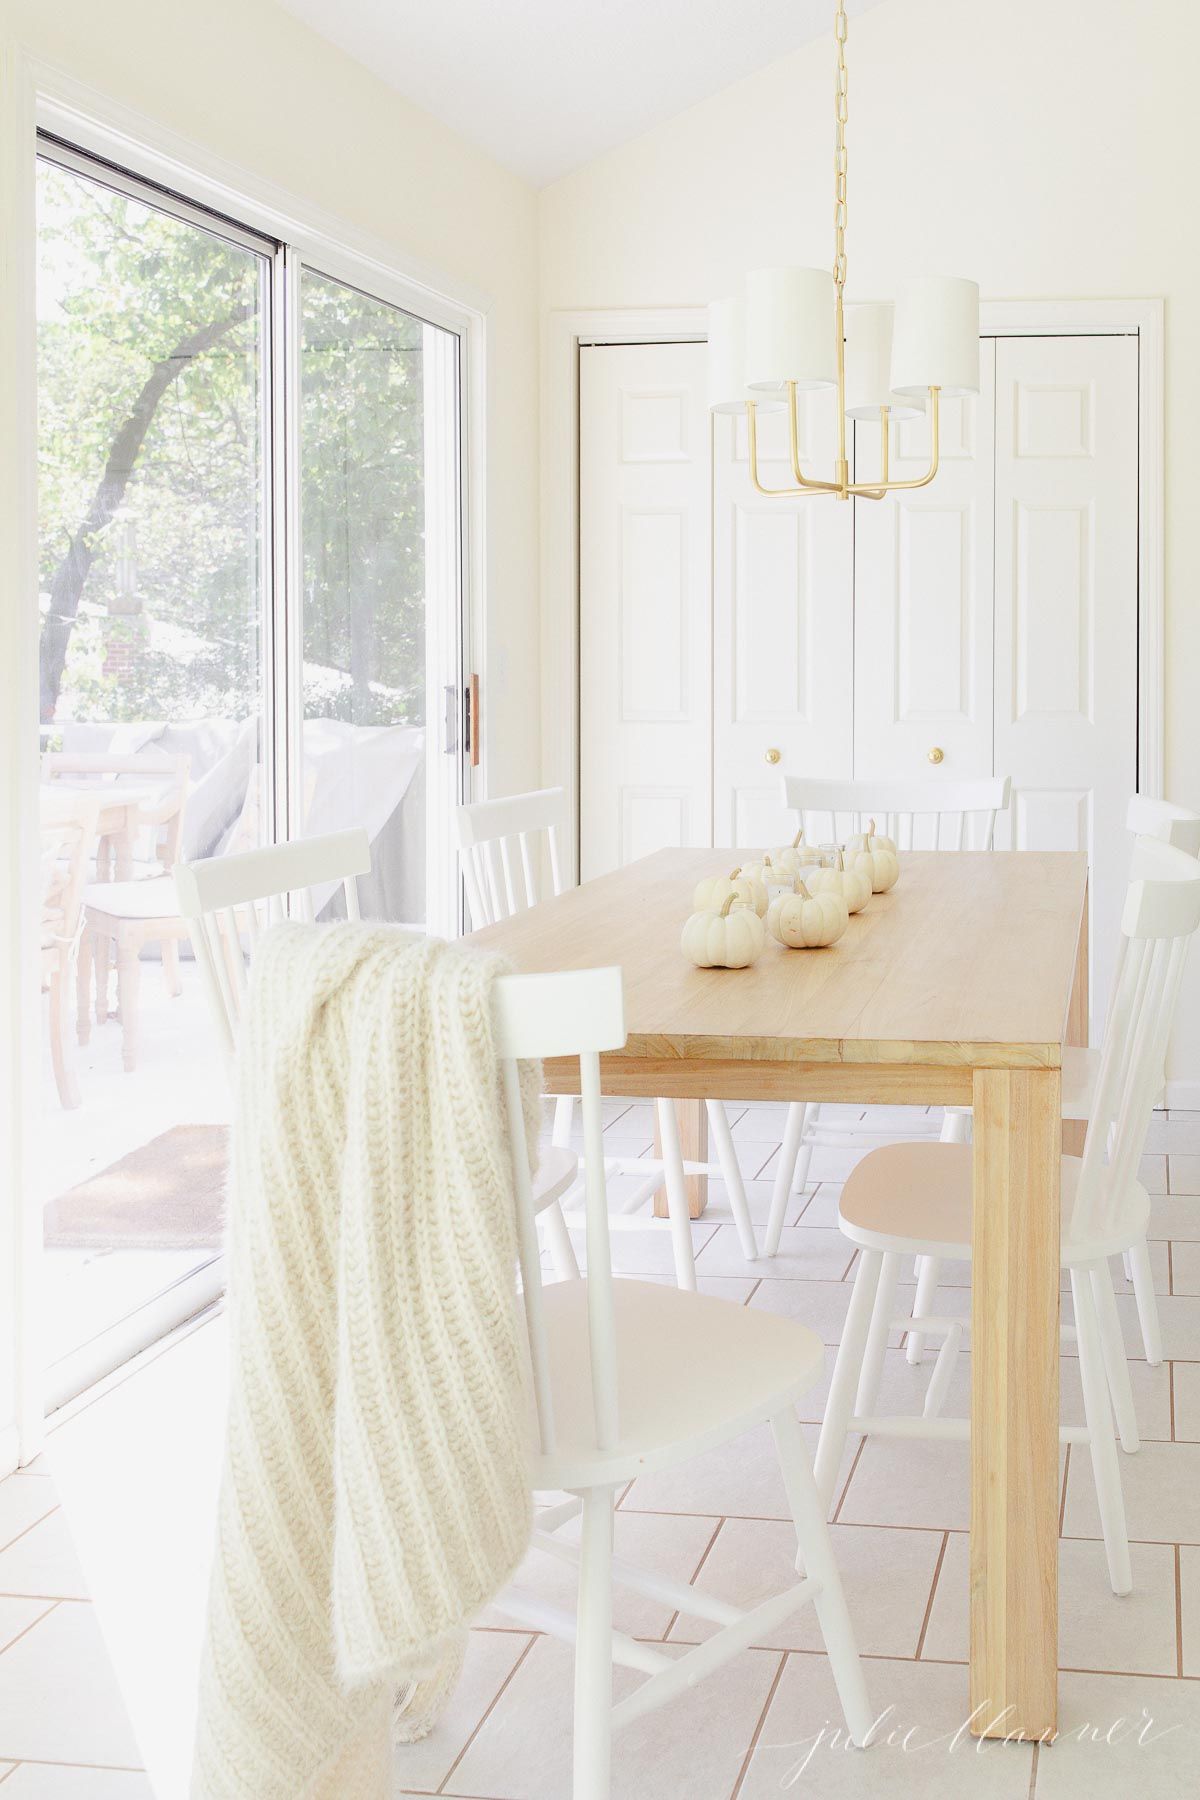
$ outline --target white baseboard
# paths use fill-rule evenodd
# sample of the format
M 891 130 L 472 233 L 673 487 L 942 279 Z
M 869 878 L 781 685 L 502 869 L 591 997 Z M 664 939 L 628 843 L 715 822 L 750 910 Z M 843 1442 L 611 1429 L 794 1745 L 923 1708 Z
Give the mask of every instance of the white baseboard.
M 0 1428 L 0 1479 L 16 1471 L 19 1465 L 20 1438 L 14 1421 Z
M 1200 1111 L 1200 1080 L 1186 1079 L 1168 1079 L 1166 1086 L 1166 1101 L 1169 1108 Z

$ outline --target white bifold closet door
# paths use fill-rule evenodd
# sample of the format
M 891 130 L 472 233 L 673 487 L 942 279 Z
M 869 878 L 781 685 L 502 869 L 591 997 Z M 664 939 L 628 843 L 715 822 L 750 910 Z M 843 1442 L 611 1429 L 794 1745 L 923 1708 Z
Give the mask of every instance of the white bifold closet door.
M 756 491 L 750 478 L 746 420 L 725 415 L 713 419 L 713 786 L 715 843 L 757 848 L 790 840 L 795 822 L 783 807 L 781 775 L 785 770 L 834 779 L 850 774 L 853 751 L 853 506 L 824 497 L 770 498 Z M 802 466 L 806 474 L 832 475 L 836 448 L 836 399 L 830 391 L 803 396 L 799 431 Z M 758 429 L 760 481 L 772 488 L 794 487 L 786 411 L 763 414 Z
M 1110 985 L 1130 852 L 1123 825 L 1126 805 L 1137 784 L 1138 552 L 1138 341 L 1129 337 L 1006 338 L 997 345 L 996 390 L 994 767 L 1013 778 L 1013 798 L 999 846 L 1040 850 L 1086 849 L 1091 857 L 1091 954 L 1094 1027 Z
M 711 843 L 711 720 L 710 429 L 706 398 L 706 346 L 675 344 L 582 347 L 580 354 L 580 754 L 581 878 L 588 879 L 665 846 L 701 846 Z
M 854 770 L 856 779 L 963 779 L 992 774 L 993 646 L 994 340 L 982 342 L 980 395 L 947 399 L 942 405 L 939 472 L 931 485 L 876 501 L 862 499 L 854 504 L 854 591 L 855 647 Z M 929 423 L 925 417 L 892 423 L 891 474 L 898 479 L 917 479 L 929 466 Z M 880 468 L 879 427 L 859 424 L 855 433 L 855 479 L 870 479 Z

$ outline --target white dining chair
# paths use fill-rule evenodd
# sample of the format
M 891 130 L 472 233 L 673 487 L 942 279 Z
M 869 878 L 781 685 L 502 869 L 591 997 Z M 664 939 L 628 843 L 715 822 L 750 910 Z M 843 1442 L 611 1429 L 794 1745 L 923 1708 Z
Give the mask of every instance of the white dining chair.
M 612 1735 L 716 1672 L 743 1648 L 765 1642 L 800 1605 L 812 1600 L 851 1740 L 862 1746 L 874 1723 L 846 1604 L 795 1405 L 820 1377 L 824 1352 L 818 1335 L 792 1319 L 661 1284 L 613 1278 L 602 1136 L 600 1056 L 625 1044 L 621 971 L 603 968 L 502 979 L 496 983 L 495 1016 L 513 1163 L 522 1295 L 535 1413 L 530 1485 L 560 1501 L 537 1517 L 533 1546 L 578 1568 L 578 1606 L 573 1613 L 514 1585 L 495 1602 L 509 1618 L 575 1645 L 573 1800 L 609 1800 Z M 746 1610 L 613 1555 L 614 1499 L 629 1480 L 706 1453 L 769 1421 L 796 1534 L 799 1579 L 781 1593 Z M 579 1057 L 586 1193 L 587 1278 L 543 1284 L 527 1156 L 518 1059 Z M 612 1629 L 613 1583 L 655 1598 L 719 1629 L 682 1655 Z M 613 1704 L 613 1665 L 635 1671 L 644 1678 Z M 579 1544 L 563 1541 L 560 1528 L 580 1515 Z
M 248 989 L 248 964 L 265 929 L 289 917 L 312 923 L 318 907 L 313 892 L 341 886 L 348 921 L 358 921 L 360 913 L 357 879 L 372 870 L 368 832 L 359 826 L 340 832 L 177 865 L 176 878 L 181 911 L 186 918 L 223 1058 L 232 1071 L 241 1012 Z M 534 1199 L 537 1210 L 553 1212 L 579 1176 L 578 1158 L 567 1149 L 543 1148 L 535 1178 Z
M 1123 1432 L 1132 1420 L 1133 1403 L 1109 1260 L 1144 1240 L 1151 1203 L 1137 1173 L 1145 1131 L 1159 1086 L 1189 943 L 1200 924 L 1200 862 L 1179 849 L 1141 837 L 1122 917 L 1118 968 L 1100 1056 L 1090 1126 L 1081 1157 L 1062 1157 L 1062 1266 L 1069 1271 L 1085 1417 L 1084 1427 L 1061 1427 L 1062 1440 L 1089 1446 L 1111 1584 L 1116 1594 L 1128 1593 L 1132 1579 L 1113 1412 Z M 872 1151 L 849 1176 L 839 1202 L 839 1228 L 859 1252 L 857 1273 L 822 1426 L 816 1465 L 818 1489 L 829 1503 L 848 1434 L 912 1438 L 969 1436 L 970 1420 L 945 1418 L 942 1413 L 968 1320 L 913 1313 L 894 1317 L 899 1261 L 910 1256 L 971 1259 L 972 1151 L 967 1144 L 890 1145 Z M 920 1416 L 876 1415 L 888 1337 L 893 1329 L 940 1335 L 942 1342 Z
M 842 843 L 874 822 L 880 833 L 893 839 L 899 850 L 993 850 L 997 816 L 1008 808 L 1011 783 L 1007 776 L 964 781 L 865 782 L 813 780 L 788 774 L 784 776 L 784 803 L 796 816 L 807 843 L 815 847 L 824 841 Z M 789 1106 L 775 1176 L 763 1255 L 770 1258 L 778 1252 L 789 1196 L 805 1188 L 814 1147 L 819 1143 L 845 1144 L 849 1138 L 882 1136 L 893 1139 L 910 1134 L 894 1126 L 872 1127 L 869 1123 L 827 1118 L 819 1103 L 794 1102 Z M 953 1142 L 965 1136 L 963 1125 L 950 1114 L 943 1132 Z M 912 1130 L 920 1135 L 929 1129 L 918 1117 Z
M 1129 802 L 1124 823 L 1134 839 L 1134 866 L 1138 836 L 1167 843 L 1194 857 L 1200 857 L 1200 814 L 1166 800 L 1135 794 Z M 1146 1361 L 1153 1366 L 1161 1364 L 1163 1353 L 1160 1321 L 1148 1243 L 1144 1235 L 1126 1254 L 1126 1269 L 1134 1291 Z M 1068 1046 L 1063 1049 L 1062 1080 L 1062 1105 L 1064 1121 L 1086 1123 L 1090 1120 L 1101 1059 L 1100 1048 Z M 915 1309 L 920 1313 L 934 1311 L 941 1270 L 937 1258 L 925 1258 L 920 1265 Z M 924 1350 L 923 1333 L 909 1333 L 906 1349 L 909 1363 L 920 1363 Z M 1138 1431 L 1130 1419 L 1122 1432 L 1122 1447 L 1131 1452 L 1138 1448 Z M 969 1119 L 970 1108 L 946 1108 L 947 1115 Z
M 537 904 L 542 892 L 543 854 L 548 862 L 552 895 L 564 892 L 560 835 L 568 822 L 564 789 L 554 788 L 460 806 L 457 821 L 461 862 L 471 924 L 475 929 L 504 920 Z M 644 1178 L 629 1196 L 623 1197 L 613 1222 L 616 1229 L 657 1230 L 665 1223 L 646 1213 L 660 1187 L 665 1187 L 677 1283 L 695 1289 L 696 1281 L 686 1184 L 687 1173 L 710 1172 L 710 1165 L 683 1159 L 674 1104 L 666 1098 L 656 1100 L 660 1158 L 607 1159 L 609 1174 L 634 1174 Z M 719 1102 L 709 1101 L 706 1106 L 718 1154 L 717 1168 L 724 1182 L 743 1254 L 752 1261 L 759 1253 L 737 1155 L 724 1109 Z M 579 1274 L 568 1227 L 583 1225 L 582 1215 L 564 1210 L 562 1223 L 549 1211 L 543 1222 L 556 1268 L 565 1278 Z M 560 1148 L 570 1144 L 574 1106 L 570 1096 L 559 1096 L 554 1110 L 553 1143 Z
M 223 1055 L 232 1062 L 242 1008 L 248 986 L 247 952 L 251 957 L 264 929 L 289 917 L 310 921 L 314 918 L 313 889 L 341 884 L 348 920 L 360 918 L 357 878 L 371 871 L 368 833 L 361 827 L 319 837 L 292 841 L 238 853 L 177 864 L 174 878 L 180 914 L 187 924 Z

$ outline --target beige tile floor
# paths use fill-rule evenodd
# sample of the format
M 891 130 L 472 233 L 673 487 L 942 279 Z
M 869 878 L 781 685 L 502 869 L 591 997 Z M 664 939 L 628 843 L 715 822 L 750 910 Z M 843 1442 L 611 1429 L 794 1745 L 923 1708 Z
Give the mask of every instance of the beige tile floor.
M 1200 1784 L 1200 1115 L 1156 1116 L 1144 1173 L 1156 1191 L 1151 1232 L 1170 1362 L 1156 1371 L 1135 1359 L 1132 1376 L 1145 1447 L 1123 1462 L 1136 1590 L 1120 1601 L 1107 1588 L 1089 1468 L 1078 1451 L 1063 1457 L 1060 1740 L 1052 1746 L 978 1744 L 965 1734 L 967 1453 L 961 1445 L 874 1443 L 848 1451 L 833 1531 L 880 1721 L 877 1744 L 864 1757 L 829 1736 L 840 1717 L 811 1615 L 803 1613 L 686 1698 L 617 1739 L 612 1793 L 620 1800 L 760 1800 L 783 1793 L 995 1800 L 1194 1800 Z M 0 1484 L 0 1800 L 184 1800 L 221 1431 L 226 1331 L 220 1316 L 177 1337 L 58 1424 L 39 1463 Z M 459 1800 L 569 1800 L 571 1659 L 562 1646 L 486 1613 L 473 1631 L 464 1679 L 433 1736 L 397 1754 L 395 1795 L 444 1795 Z M 764 1433 L 753 1433 L 729 1450 L 633 1484 L 621 1497 L 615 1531 L 620 1551 L 749 1604 L 788 1578 L 791 1549 L 784 1500 Z M 795 1314 L 835 1345 L 848 1301 L 849 1256 L 834 1227 L 837 1190 L 859 1151 L 818 1151 L 811 1190 L 794 1201 L 781 1257 L 767 1269 L 743 1262 L 719 1183 L 694 1236 L 702 1285 L 737 1302 Z M 776 1107 L 730 1109 L 753 1212 L 764 1219 L 783 1118 Z M 616 1621 L 625 1631 L 672 1646 L 694 1642 L 704 1629 L 627 1593 L 618 1597 Z M 606 1136 L 614 1154 L 642 1155 L 650 1149 L 650 1110 L 610 1102 Z M 622 1270 L 671 1278 L 667 1236 L 620 1234 L 614 1246 Z M 553 1597 L 569 1596 L 564 1567 L 534 1555 L 522 1580 Z M 915 1376 L 898 1350 L 890 1354 L 886 1389 L 897 1404 L 912 1398 Z M 1064 1412 L 1079 1417 L 1078 1377 L 1072 1356 L 1063 1360 Z M 811 1436 L 823 1406 L 824 1382 L 801 1409 Z M 1130 1296 L 1121 1299 L 1130 1350 L 1141 1352 Z

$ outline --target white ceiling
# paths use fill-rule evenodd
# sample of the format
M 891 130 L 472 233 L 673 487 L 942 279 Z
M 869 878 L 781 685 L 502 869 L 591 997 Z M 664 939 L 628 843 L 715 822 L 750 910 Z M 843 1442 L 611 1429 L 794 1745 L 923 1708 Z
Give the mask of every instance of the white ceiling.
M 437 117 L 539 187 L 832 28 L 833 0 L 279 0 L 286 9 L 383 78 L 402 95 Z M 877 0 L 848 0 L 852 17 Z

